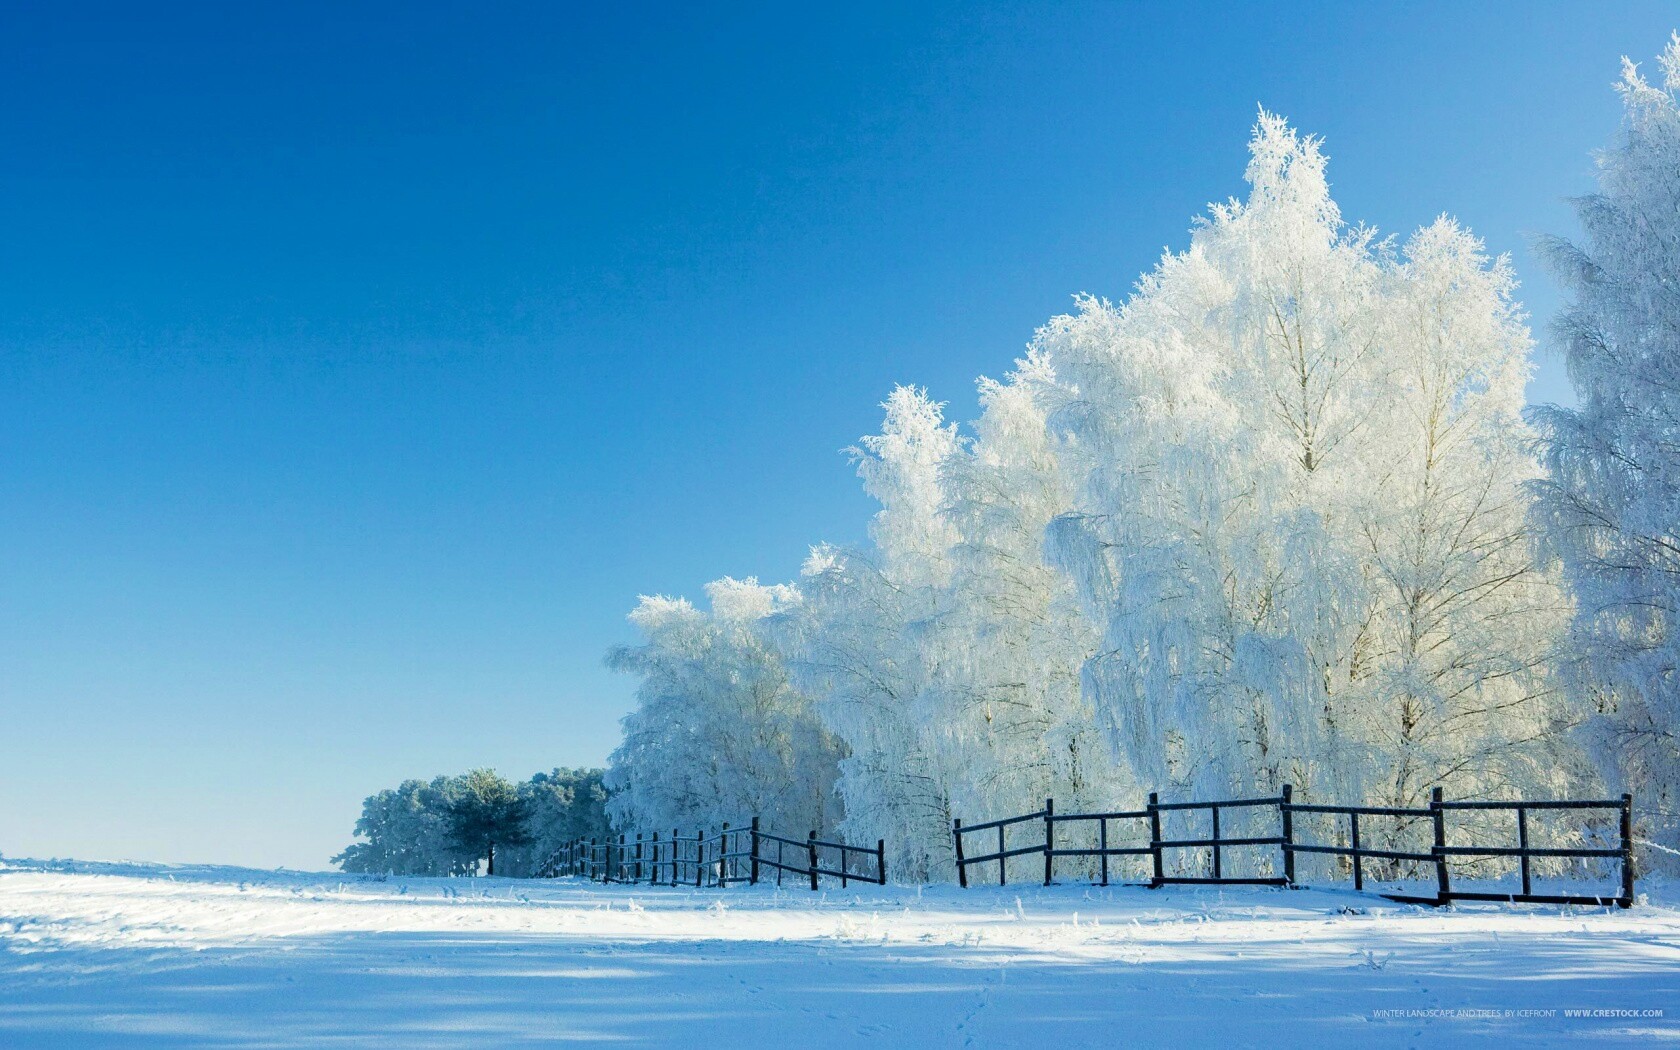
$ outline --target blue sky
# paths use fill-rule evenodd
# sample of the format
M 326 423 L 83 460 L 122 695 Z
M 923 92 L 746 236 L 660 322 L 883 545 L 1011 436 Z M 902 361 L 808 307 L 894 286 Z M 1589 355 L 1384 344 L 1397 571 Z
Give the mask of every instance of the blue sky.
M 1247 133 L 1259 104 L 1326 138 L 1335 192 L 1347 218 L 1401 233 L 1447 211 L 1514 258 L 1537 321 L 1556 309 L 1556 291 L 1525 249 L 1532 233 L 1572 229 L 1564 197 L 1591 189 L 1591 152 L 1615 130 L 1618 57 L 1653 58 L 1680 20 L 1672 5 L 1078 4 L 789 7 L 356 6 L 161 5 L 124 9 L 62 4 L 9 6 L 0 28 L 0 659 L 0 853 L 321 866 L 347 839 L 362 796 L 401 779 L 489 764 L 510 775 L 605 760 L 631 689 L 600 666 L 638 593 L 690 593 L 720 574 L 791 578 L 810 542 L 859 539 L 871 510 L 838 450 L 873 428 L 892 383 L 915 382 L 970 416 L 976 375 L 1003 373 L 1036 327 L 1082 290 L 1118 298 L 1210 201 L 1241 192 Z M 1534 398 L 1567 397 L 1561 366 L 1543 360 Z

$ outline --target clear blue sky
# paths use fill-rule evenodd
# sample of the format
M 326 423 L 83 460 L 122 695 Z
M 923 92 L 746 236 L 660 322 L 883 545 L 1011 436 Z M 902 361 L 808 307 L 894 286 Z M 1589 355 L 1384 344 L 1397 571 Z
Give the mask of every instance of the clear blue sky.
M 129 5 L 127 11 L 58 3 L 9 6 L 0 21 L 0 843 L 3 853 L 321 866 L 347 839 L 362 796 L 406 777 L 491 765 L 510 775 L 605 760 L 631 692 L 599 663 L 639 592 L 690 593 L 719 574 L 789 579 L 811 541 L 859 539 L 870 511 L 838 450 L 872 429 L 893 382 L 925 384 L 967 419 L 976 375 L 1002 373 L 1035 328 L 1082 290 L 1118 298 L 1209 202 L 1241 191 L 1245 138 L 1260 103 L 1324 138 L 1344 215 L 1401 233 L 1445 210 L 1515 257 L 1534 316 L 1553 311 L 1557 293 L 1524 249 L 1530 233 L 1572 229 L 1563 197 L 1590 189 L 1590 152 L 1615 129 L 1618 57 L 1653 58 L 1680 19 L 1672 4 L 1211 5 L 839 6 L 822 15 L 773 6 L 472 5 L 469 14 L 417 5 Z M 1535 397 L 1562 395 L 1561 367 L 1546 363 Z

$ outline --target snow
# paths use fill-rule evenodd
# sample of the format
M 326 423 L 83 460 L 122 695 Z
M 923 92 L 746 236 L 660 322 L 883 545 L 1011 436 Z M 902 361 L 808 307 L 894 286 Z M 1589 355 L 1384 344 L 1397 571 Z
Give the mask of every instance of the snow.
M 718 890 L 606 887 L 570 880 L 380 878 L 211 867 L 12 861 L 0 863 L 0 1044 L 7 1047 L 539 1045 L 572 1042 L 700 1046 L 961 1046 L 1232 1045 L 1560 1045 L 1585 1039 L 1628 1044 L 1680 1039 L 1680 900 L 1655 882 L 1634 910 L 1475 906 L 1433 912 L 1350 892 L 1232 888 L 1055 887 L 783 889 L 767 886 Z M 1566 1018 L 1566 1008 L 1624 1012 L 1629 1016 Z

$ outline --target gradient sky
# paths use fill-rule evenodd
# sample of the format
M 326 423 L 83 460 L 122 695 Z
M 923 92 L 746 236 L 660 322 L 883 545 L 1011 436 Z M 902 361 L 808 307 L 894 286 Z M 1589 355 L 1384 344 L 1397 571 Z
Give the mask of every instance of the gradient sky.
M 639 592 L 691 594 L 720 574 L 790 579 L 810 542 L 860 539 L 871 510 L 839 450 L 876 426 L 879 402 L 896 381 L 925 385 L 968 419 L 976 375 L 1003 373 L 1036 327 L 1082 290 L 1118 298 L 1210 201 L 1241 192 L 1246 138 L 1259 104 L 1326 138 L 1334 190 L 1347 218 L 1401 233 L 1448 211 L 1515 260 L 1536 320 L 1554 311 L 1558 294 L 1524 247 L 1532 233 L 1573 229 L 1564 197 L 1591 189 L 1591 152 L 1614 132 L 1619 56 L 1653 59 L 1680 18 L 1672 4 L 1210 5 L 841 5 L 822 15 L 776 6 L 471 5 L 470 15 L 424 4 L 127 6 L 7 5 L 0 26 L 0 853 L 321 867 L 347 841 L 363 795 L 406 778 L 489 764 L 511 776 L 606 759 L 632 690 L 600 665 Z M 1567 397 L 1560 366 L 1543 360 L 1533 397 Z

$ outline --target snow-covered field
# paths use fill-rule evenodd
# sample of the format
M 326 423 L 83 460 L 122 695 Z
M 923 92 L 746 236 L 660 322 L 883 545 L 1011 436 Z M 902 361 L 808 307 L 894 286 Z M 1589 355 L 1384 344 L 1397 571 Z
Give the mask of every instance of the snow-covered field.
M 0 861 L 0 1047 L 243 1046 L 497 1046 L 589 1042 L 696 1047 L 931 1046 L 1331 1046 L 1548 1045 L 1680 1041 L 1680 910 L 1661 886 L 1641 886 L 1660 903 L 1621 910 L 1476 906 L 1435 913 L 1347 892 L 1056 887 L 826 890 L 605 888 L 571 881 L 376 879 L 227 868 Z M 1567 1010 L 1609 1011 L 1623 1016 L 1569 1017 Z

